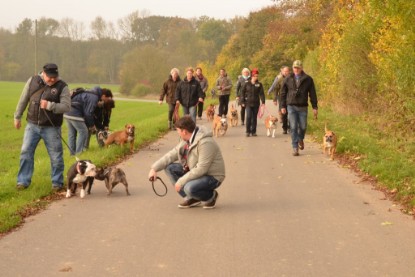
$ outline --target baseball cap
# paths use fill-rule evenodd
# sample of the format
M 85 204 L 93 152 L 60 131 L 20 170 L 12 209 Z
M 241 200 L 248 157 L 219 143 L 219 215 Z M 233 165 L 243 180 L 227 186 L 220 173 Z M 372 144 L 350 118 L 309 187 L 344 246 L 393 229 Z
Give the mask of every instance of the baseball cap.
M 302 62 L 299 60 L 295 60 L 293 63 L 293 67 L 302 68 Z
M 59 76 L 58 67 L 57 65 L 52 63 L 48 63 L 43 66 L 43 70 L 48 77 L 53 78 Z

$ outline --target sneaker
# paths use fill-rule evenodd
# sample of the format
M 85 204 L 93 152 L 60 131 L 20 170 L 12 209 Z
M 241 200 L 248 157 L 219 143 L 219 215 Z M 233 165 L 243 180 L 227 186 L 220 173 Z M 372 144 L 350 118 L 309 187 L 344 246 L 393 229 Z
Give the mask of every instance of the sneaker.
M 179 208 L 188 208 L 197 206 L 201 204 L 201 202 L 202 201 L 198 200 L 191 198 L 192 199 L 188 199 L 178 205 Z
M 52 191 L 56 193 L 59 192 L 63 191 L 63 186 L 55 185 L 52 186 Z
M 253 133 L 252 136 L 255 137 L 258 135 L 255 133 Z
M 298 148 L 294 148 L 293 151 L 293 156 L 299 156 Z
M 246 137 L 250 137 L 252 135 L 250 133 L 246 133 Z
M 283 130 L 283 134 L 287 134 L 287 130 Z
M 304 149 L 304 141 L 302 140 L 301 139 L 298 143 L 299 149 L 302 150 Z
M 214 190 L 214 195 L 212 199 L 208 202 L 204 204 L 203 208 L 206 209 L 211 209 L 215 208 L 217 200 L 219 195 L 218 195 L 217 191 Z
M 24 185 L 24 184 L 19 183 L 16 185 L 16 189 L 19 190 L 23 190 L 28 188 L 29 187 Z
M 243 125 L 245 125 L 243 121 L 242 124 Z

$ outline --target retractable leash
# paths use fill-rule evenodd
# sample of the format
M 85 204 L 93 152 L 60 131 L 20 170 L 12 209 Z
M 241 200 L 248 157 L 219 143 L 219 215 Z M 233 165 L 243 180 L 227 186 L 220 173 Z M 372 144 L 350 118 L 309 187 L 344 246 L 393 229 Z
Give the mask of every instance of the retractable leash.
M 160 197 L 164 197 L 167 194 L 168 190 L 166 185 L 160 177 L 155 177 L 157 178 L 151 177 L 150 176 L 149 180 L 152 184 L 152 188 L 155 194 Z M 164 194 L 159 194 L 156 190 L 154 184 L 154 183 L 156 180 L 160 180 L 160 181 L 163 185 L 165 189 L 165 190 Z

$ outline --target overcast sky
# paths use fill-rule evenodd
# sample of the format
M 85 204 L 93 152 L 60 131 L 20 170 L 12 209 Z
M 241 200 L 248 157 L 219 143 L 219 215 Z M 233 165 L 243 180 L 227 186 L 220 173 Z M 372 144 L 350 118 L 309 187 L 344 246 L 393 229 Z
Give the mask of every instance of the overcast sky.
M 58 0 L 54 1 L 48 0 L 13 0 L 3 3 L 0 12 L 0 27 L 14 31 L 17 26 L 24 18 L 37 19 L 44 17 L 56 19 L 69 18 L 86 23 L 89 27 L 89 23 L 98 16 L 103 17 L 106 21 L 110 21 L 116 23 L 118 19 L 122 18 L 135 11 L 140 11 L 147 10 L 149 15 L 176 16 L 186 18 L 198 17 L 205 15 L 219 19 L 228 19 L 237 16 L 247 16 L 250 11 L 256 11 L 262 8 L 274 4 L 271 0 L 187 0 L 90 0 Z

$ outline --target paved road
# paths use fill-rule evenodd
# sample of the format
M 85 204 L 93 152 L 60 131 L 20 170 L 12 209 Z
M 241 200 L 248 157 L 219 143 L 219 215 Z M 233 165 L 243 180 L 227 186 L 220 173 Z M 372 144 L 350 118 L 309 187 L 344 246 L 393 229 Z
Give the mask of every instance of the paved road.
M 259 124 L 259 136 L 246 138 L 242 126 L 231 128 L 225 137 L 218 138 L 226 163 L 227 177 L 219 190 L 220 196 L 216 210 L 193 209 L 182 210 L 176 207 L 181 200 L 170 186 L 167 197 L 161 198 L 154 194 L 147 179 L 149 165 L 179 141 L 177 134 L 173 131 L 119 165 L 126 171 L 132 196 L 127 197 L 122 187 L 116 187 L 113 196 L 107 197 L 103 182 L 96 182 L 92 195 L 82 200 L 78 197 L 57 201 L 41 214 L 28 218 L 23 227 L 0 240 L 0 276 L 59 276 L 65 272 L 69 276 L 415 276 L 415 223 L 411 218 L 400 213 L 399 209 L 367 184 L 361 183 L 355 175 L 322 155 L 319 146 L 306 140 L 306 147 L 298 158 L 291 156 L 290 139 L 279 131 L 276 139 L 266 137 L 262 120 Z M 205 119 L 199 124 L 207 124 Z

